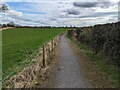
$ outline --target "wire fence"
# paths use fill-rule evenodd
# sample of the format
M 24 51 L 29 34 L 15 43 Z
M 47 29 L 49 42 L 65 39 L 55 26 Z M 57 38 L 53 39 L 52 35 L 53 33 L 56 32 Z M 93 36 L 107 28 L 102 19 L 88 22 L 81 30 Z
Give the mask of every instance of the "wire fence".
M 25 64 L 26 62 L 28 62 L 28 61 L 31 62 L 31 58 L 33 58 L 36 54 L 39 51 L 37 50 L 32 55 L 29 56 L 29 58 L 28 58 L 22 62 L 17 67 L 15 67 L 15 69 L 12 70 L 12 72 L 9 74 L 3 79 L 1 81 L 4 82 L 6 79 L 8 79 L 9 77 L 12 76 L 22 65 Z M 30 61 L 29 60 L 30 60 Z
M 19 72 L 17 71 L 21 72 L 21 68 L 23 68 L 27 65 L 32 63 L 33 60 L 38 53 L 42 51 L 43 57 L 43 63 L 45 63 L 45 58 L 46 60 L 45 53 L 47 52 L 45 48 L 47 48 L 45 46 L 50 44 L 47 43 L 51 42 L 49 43 L 52 43 L 52 50 L 54 48 L 57 42 L 59 37 L 61 36 L 59 35 L 57 36 L 51 40 L 48 41 L 50 42 L 45 42 L 43 45 L 43 47 L 42 47 L 37 50 L 32 54 L 30 56 L 26 56 L 29 57 L 22 62 L 16 67 L 15 66 L 15 70 L 14 68 L 11 73 L 10 73 L 6 76 L 4 76 L 6 77 L 1 80 L 0 81 L 0 82 L 4 83 L 5 81 L 9 79 L 13 76 Z M 27 52 L 29 51 L 25 48 L 27 51 Z M 50 49 L 49 46 L 48 48 Z M 49 49 L 48 51 L 50 51 Z M 49 54 L 48 56 L 50 56 Z M 44 66 L 45 66 L 45 65 L 44 64 Z

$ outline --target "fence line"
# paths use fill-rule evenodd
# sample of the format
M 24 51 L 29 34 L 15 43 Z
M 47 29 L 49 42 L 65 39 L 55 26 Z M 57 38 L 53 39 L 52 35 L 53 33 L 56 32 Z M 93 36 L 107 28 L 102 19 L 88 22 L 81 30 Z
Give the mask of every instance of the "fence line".
M 12 72 L 1 81 L 3 82 L 3 85 L 10 87 L 10 86 L 14 86 L 7 83 L 7 81 L 12 84 L 14 83 L 15 84 L 15 82 L 11 81 L 13 77 L 10 76 L 13 74 L 18 71 L 17 71 L 26 61 L 30 60 L 29 64 L 31 64 L 32 58 L 34 57 L 35 58 L 35 56 L 37 56 L 38 53 L 39 52 L 39 56 L 38 57 L 41 57 L 42 54 L 42 61 L 41 64 L 40 63 L 38 65 L 40 64 L 41 66 L 38 66 L 40 68 L 42 66 L 43 67 L 45 68 L 47 66 L 47 59 L 50 57 L 50 54 L 53 50 L 57 44 L 59 40 L 60 35 L 57 35 L 55 38 L 48 42 L 49 43 L 43 44 L 43 47 L 37 50 L 28 58 L 17 67 L 15 68 L 12 73 Z M 19 76 L 19 73 L 18 73 L 18 76 Z M 17 75 L 16 75 L 16 78 L 17 78 Z M 15 77 L 14 78 L 16 80 Z M 9 82 L 10 79 L 10 82 Z M 33 73 L 31 72 L 31 73 Z M 41 52 L 42 52 L 42 53 Z M 40 60 L 40 59 L 39 59 Z M 41 64 L 42 64 L 42 65 Z M 28 68 L 27 69 L 28 69 Z M 23 72 L 24 72 L 24 71 Z M 15 75 L 14 76 L 15 76 Z M 10 78 L 11 77 L 11 78 Z M 15 87 L 16 87 L 16 86 Z

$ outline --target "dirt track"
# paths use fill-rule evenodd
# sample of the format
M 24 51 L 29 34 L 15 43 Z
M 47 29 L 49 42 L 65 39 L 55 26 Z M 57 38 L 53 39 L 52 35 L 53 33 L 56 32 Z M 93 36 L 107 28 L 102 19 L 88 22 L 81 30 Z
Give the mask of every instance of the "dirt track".
M 15 28 L 13 27 L 9 27 L 5 28 L 0 28 L 0 31 L 12 28 Z
M 59 63 L 58 68 L 61 70 L 57 71 L 56 80 L 56 82 L 54 86 L 56 88 L 87 88 L 91 87 L 90 83 L 88 83 L 88 81 L 84 76 L 83 71 L 82 73 L 82 69 L 79 63 L 80 58 L 77 57 L 71 48 L 69 44 L 70 44 L 65 36 L 62 36 L 60 41 L 59 48 L 59 53 L 58 57 Z
M 84 70 L 83 72 L 81 65 L 80 67 L 79 60 L 80 58 L 76 56 L 76 52 L 75 54 L 74 52 L 71 48 L 70 42 L 68 40 L 65 35 L 63 35 L 60 40 L 59 44 L 57 48 L 57 50 L 55 50 L 55 55 L 54 59 L 56 59 L 55 62 L 55 63 L 48 74 L 44 77 L 43 82 L 40 83 L 42 84 L 37 87 L 53 88 L 88 88 L 92 87 L 92 86 L 84 76 Z
M 96 63 L 90 60 L 89 59 L 85 54 L 70 41 L 69 40 L 66 36 L 62 36 L 59 43 L 58 47 L 56 49 L 54 54 L 52 58 L 54 59 L 52 63 L 53 63 L 50 67 L 50 68 L 44 76 L 44 78 L 42 82 L 38 80 L 39 83 L 41 84 L 36 87 L 42 88 L 40 87 L 47 88 L 92 88 L 90 87 L 95 88 L 93 87 L 101 88 L 105 87 L 108 88 L 112 87 L 112 84 L 110 80 L 109 79 L 108 75 L 105 73 L 100 71 L 98 65 L 97 67 Z

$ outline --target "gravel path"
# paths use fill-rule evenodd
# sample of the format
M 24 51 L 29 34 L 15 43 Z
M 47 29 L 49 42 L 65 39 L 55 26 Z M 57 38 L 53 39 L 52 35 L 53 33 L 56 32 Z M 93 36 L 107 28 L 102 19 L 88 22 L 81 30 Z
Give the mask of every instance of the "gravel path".
M 73 43 L 64 35 L 62 36 L 61 37 L 58 45 L 54 51 L 52 58 L 53 59 L 51 65 L 50 63 L 50 68 L 47 72 L 46 75 L 42 75 L 46 78 L 42 80 L 44 81 L 40 81 L 40 85 L 38 85 L 39 88 L 43 87 L 44 88 L 109 88 L 114 87 L 112 82 L 108 75 L 106 73 L 99 70 L 99 66 L 94 62 L 87 57 L 82 50 L 83 49 L 79 49 L 76 45 L 75 47 L 76 44 Z
M 49 69 L 45 75 L 43 75 L 44 77 L 43 81 L 38 80 L 39 84 L 37 87 L 38 88 L 89 88 L 93 87 L 88 81 L 85 76 L 86 76 L 86 75 L 80 63 L 80 60 L 84 60 L 79 56 L 78 57 L 78 53 L 77 55 L 76 52 L 73 47 L 73 46 L 69 40 L 64 34 L 62 37 L 61 35 L 60 41 L 58 45 L 55 50 L 55 52 L 53 56 L 54 60 L 53 59 L 54 63 L 53 65 L 52 63 Z M 39 80 L 42 77 L 38 77 Z
M 59 47 L 58 45 L 59 53 L 57 57 L 59 62 L 58 68 L 60 68 L 55 72 L 57 73 L 55 79 L 56 81 L 54 82 L 56 82 L 54 86 L 52 87 L 57 88 L 90 88 L 91 86 L 85 78 L 82 71 L 82 67 L 81 69 L 78 59 L 79 60 L 81 59 L 77 57 L 73 51 L 70 46 L 70 43 L 67 38 L 63 35 L 60 40 Z

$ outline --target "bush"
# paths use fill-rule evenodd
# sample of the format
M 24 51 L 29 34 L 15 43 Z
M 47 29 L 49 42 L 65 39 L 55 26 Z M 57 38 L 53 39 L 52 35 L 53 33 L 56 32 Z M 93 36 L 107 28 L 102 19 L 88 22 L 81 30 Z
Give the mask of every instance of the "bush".
M 8 25 L 4 24 L 3 23 L 2 28 L 6 28 L 7 26 Z
M 74 37 L 79 42 L 84 43 L 91 47 L 92 49 L 96 54 L 101 52 L 106 56 L 107 56 L 110 61 L 111 62 L 120 66 L 120 26 L 119 28 L 120 22 L 118 22 L 116 23 L 107 24 L 101 25 L 96 25 L 92 27 L 85 27 L 79 28 L 76 30 L 72 30 L 68 32 L 68 35 L 73 37 L 74 34 L 72 33 L 75 32 L 76 32 L 77 36 L 76 34 L 76 37 Z

